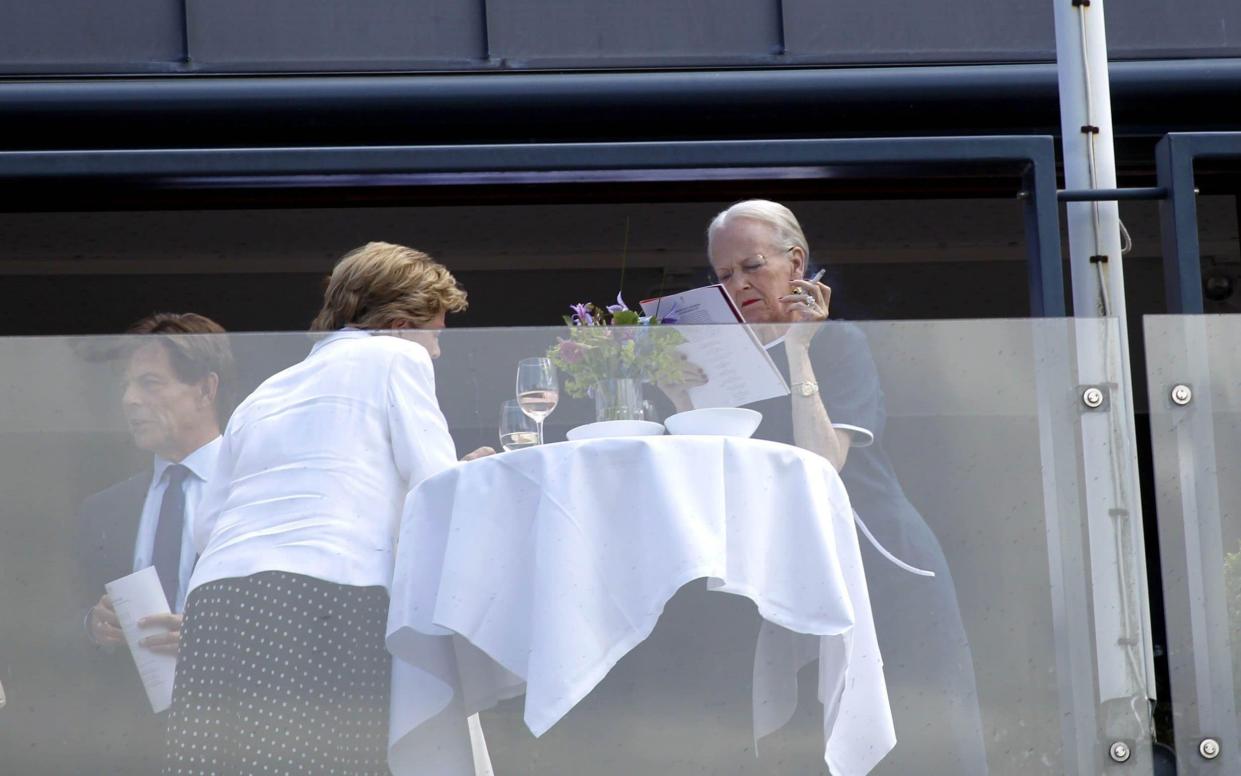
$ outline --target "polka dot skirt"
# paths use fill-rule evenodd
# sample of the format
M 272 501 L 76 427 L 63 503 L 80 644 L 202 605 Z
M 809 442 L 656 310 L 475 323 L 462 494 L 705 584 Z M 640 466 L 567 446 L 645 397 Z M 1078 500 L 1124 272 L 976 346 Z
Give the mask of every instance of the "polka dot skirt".
M 244 578 L 219 580 L 196 588 L 188 599 L 171 710 L 164 774 L 387 774 L 386 755 L 390 657 L 383 645 L 389 599 L 383 588 L 344 586 L 286 572 L 264 572 Z

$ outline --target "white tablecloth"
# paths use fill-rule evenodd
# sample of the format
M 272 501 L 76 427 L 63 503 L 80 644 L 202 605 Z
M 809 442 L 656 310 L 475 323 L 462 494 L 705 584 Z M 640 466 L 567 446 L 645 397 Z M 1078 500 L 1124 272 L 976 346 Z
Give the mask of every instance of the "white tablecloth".
M 487 767 L 467 731 L 466 716 L 525 692 L 524 722 L 537 737 L 547 730 L 593 689 L 628 651 L 648 637 L 671 595 L 690 580 L 706 578 L 711 589 L 752 599 L 763 619 L 756 649 L 753 682 L 755 739 L 777 730 L 793 716 L 797 701 L 797 670 L 819 660 L 819 697 L 824 705 L 825 760 L 836 776 L 866 773 L 894 746 L 895 738 L 852 513 L 841 479 L 824 459 L 790 446 L 746 439 L 683 436 L 588 440 L 529 448 L 464 464 L 426 480 L 407 499 L 398 547 L 387 640 L 394 657 L 389 762 L 394 774 L 472 774 Z

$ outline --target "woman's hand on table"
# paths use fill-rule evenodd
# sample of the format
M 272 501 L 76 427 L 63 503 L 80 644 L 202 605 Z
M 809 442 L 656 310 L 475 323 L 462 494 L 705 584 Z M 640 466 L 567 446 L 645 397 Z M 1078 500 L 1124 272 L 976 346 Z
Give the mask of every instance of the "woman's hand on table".
M 682 354 L 677 354 L 682 362 L 681 378 L 675 381 L 658 382 L 657 386 L 668 398 L 678 412 L 687 411 L 693 408 L 687 392 L 692 388 L 707 384 L 707 377 L 704 371 L 697 365 L 691 362 Z
M 786 343 L 807 348 L 820 326 L 811 324 L 821 324 L 827 320 L 830 306 L 831 288 L 823 283 L 798 279 L 790 281 L 794 287 L 803 293 L 792 293 L 781 297 L 781 302 L 786 305 L 790 315 L 790 321 L 795 324 L 787 334 Z
M 492 455 L 496 454 L 496 450 L 489 446 L 482 446 L 467 454 L 461 458 L 461 461 L 466 462 L 475 460 Z

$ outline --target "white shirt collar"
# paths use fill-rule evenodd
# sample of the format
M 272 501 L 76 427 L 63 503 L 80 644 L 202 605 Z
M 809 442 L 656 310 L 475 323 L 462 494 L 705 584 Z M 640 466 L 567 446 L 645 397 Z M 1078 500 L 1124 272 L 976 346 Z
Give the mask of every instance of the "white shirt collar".
M 208 482 L 214 474 L 219 450 L 222 440 L 222 436 L 216 436 L 214 439 L 198 448 L 183 459 L 180 464 L 186 467 L 195 477 L 204 482 Z M 175 464 L 157 454 L 154 458 L 152 484 L 160 482 L 168 467 Z
M 313 355 L 328 344 L 346 340 L 372 336 L 370 331 L 349 327 L 333 332 L 319 340 L 312 346 L 311 353 Z

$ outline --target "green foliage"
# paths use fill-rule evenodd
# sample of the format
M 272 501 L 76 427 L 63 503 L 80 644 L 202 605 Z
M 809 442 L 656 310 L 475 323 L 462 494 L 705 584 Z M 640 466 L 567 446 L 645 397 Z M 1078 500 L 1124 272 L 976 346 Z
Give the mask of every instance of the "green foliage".
M 684 362 L 675 349 L 685 341 L 681 333 L 642 316 L 635 311 L 615 307 L 604 309 L 590 303 L 574 306 L 575 314 L 564 319 L 569 328 L 569 339 L 562 339 L 548 351 L 548 356 L 566 378 L 564 388 L 569 395 L 580 398 L 586 396 L 589 389 L 603 380 L 621 378 L 634 378 L 649 382 L 675 382 L 683 377 Z

